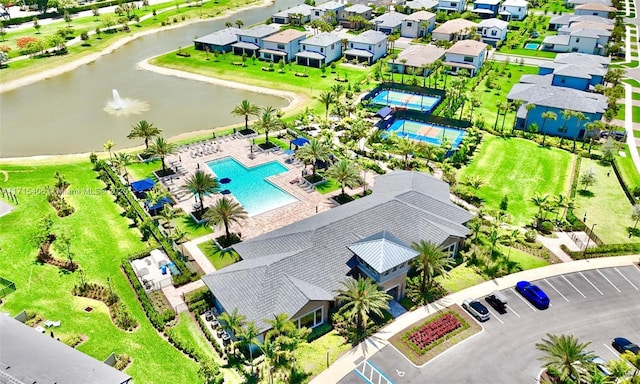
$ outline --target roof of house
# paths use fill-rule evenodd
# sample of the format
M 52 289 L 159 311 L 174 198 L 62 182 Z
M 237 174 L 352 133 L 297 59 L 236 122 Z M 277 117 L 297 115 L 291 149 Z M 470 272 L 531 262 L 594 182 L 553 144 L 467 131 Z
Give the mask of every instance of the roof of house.
M 501 0 L 475 0 L 474 3 L 475 4 L 491 5 L 495 5 L 499 4 Z
M 570 25 L 574 23 L 583 22 L 591 22 L 612 25 L 616 22 L 614 20 L 593 15 L 583 15 L 565 14 L 557 16 L 551 18 L 549 23 L 551 24 Z
M 309 5 L 305 4 L 302 4 L 295 6 L 286 10 L 278 12 L 273 14 L 273 16 L 278 17 L 288 17 L 289 15 L 296 14 L 301 14 L 304 16 L 309 16 L 313 7 Z
M 582 5 L 580 4 L 594 3 L 605 4 L 603 5 L 611 6 L 612 4 L 611 0 L 567 0 L 567 3 L 571 4 L 575 6 Z
M 411 260 L 416 257 L 419 253 L 395 237 L 388 230 L 384 230 L 351 244 L 346 247 L 364 261 L 378 273 L 382 273 Z
M 206 44 L 222 46 L 232 44 L 237 41 L 237 33 L 241 31 L 239 28 L 231 27 L 219 31 L 194 39 L 195 42 Z
M 362 4 L 355 4 L 345 8 L 345 11 L 352 13 L 364 13 L 368 11 L 372 10 L 372 8 L 366 5 Z
M 524 0 L 505 0 L 502 4 L 502 6 L 521 7 L 528 7 L 528 1 Z
M 326 57 L 325 55 L 317 52 L 309 51 L 302 51 L 295 54 L 296 57 L 301 57 L 305 58 L 312 59 L 320 60 Z
M 585 21 L 582 21 L 578 22 L 574 22 L 570 23 L 570 28 L 583 29 L 587 29 L 604 30 L 611 31 L 614 29 L 614 25 L 612 24 L 601 23 L 597 22 Z
M 507 28 L 509 23 L 506 21 L 499 19 L 495 18 L 491 18 L 489 19 L 483 20 L 478 24 L 478 28 L 497 28 L 501 30 L 503 30 Z
M 576 10 L 585 10 L 602 11 L 613 12 L 617 12 L 617 10 L 615 7 L 609 6 L 605 4 L 599 3 L 584 3 L 586 4 L 582 4 L 575 7 Z
M 337 1 L 330 1 L 314 6 L 313 9 L 317 9 L 329 11 L 338 9 L 342 8 L 346 5 L 345 4 Z
M 453 46 L 446 50 L 446 53 L 475 56 L 478 56 L 482 51 L 486 49 L 487 44 L 478 41 L 472 40 L 461 40 L 456 42 Z
M 431 44 L 427 45 L 419 44 L 413 44 L 401 51 L 398 55 L 396 62 L 400 62 L 402 60 L 407 60 L 403 65 L 414 67 L 420 67 L 423 65 L 427 65 L 435 62 L 443 57 L 445 53 L 445 49 Z
M 301 44 L 313 45 L 325 47 L 335 43 L 341 41 L 341 37 L 336 34 L 328 32 L 323 32 L 319 34 L 308 38 L 302 41 Z
M 436 16 L 434 13 L 423 10 L 421 10 L 413 13 L 405 17 L 404 20 L 419 21 L 428 21 L 435 18 Z
M 553 74 L 549 74 L 545 75 L 522 75 L 519 81 L 520 83 L 529 84 L 542 84 L 551 85 L 552 83 L 553 78 Z
M 559 53 L 554 60 L 554 63 L 567 64 L 577 64 L 584 65 L 588 63 L 590 66 L 606 68 L 611 62 L 611 58 L 597 55 L 586 54 L 582 53 Z
M 405 6 L 411 9 L 416 10 L 424 9 L 426 10 L 433 9 L 437 7 L 439 3 L 437 0 L 416 0 L 412 1 L 405 2 Z
M 279 28 L 274 27 L 269 25 L 258 25 L 248 29 L 244 29 L 240 30 L 237 34 L 239 35 L 252 37 L 259 38 L 263 38 L 267 36 L 271 35 L 279 31 Z
M 379 31 L 369 30 L 364 32 L 363 32 L 358 35 L 351 37 L 348 40 L 349 42 L 365 44 L 376 44 L 380 42 L 385 41 L 389 38 L 387 35 Z
M 573 64 L 558 64 L 554 69 L 553 73 L 557 75 L 561 75 L 571 77 L 591 79 L 593 75 L 605 76 L 607 69 L 600 67 L 596 67 L 585 63 L 585 65 Z
M 474 27 L 478 27 L 477 23 L 464 19 L 454 19 L 448 21 L 444 23 L 433 31 L 432 33 L 448 34 L 452 34 L 461 32 L 466 29 L 469 29 Z
M 285 43 L 285 44 L 302 37 L 304 37 L 308 34 L 306 32 L 300 31 L 293 29 L 288 29 L 283 31 L 282 31 L 267 37 L 262 40 L 266 42 Z
M 568 45 L 570 40 L 570 35 L 554 35 L 550 36 L 544 37 L 543 44 L 560 45 Z
M 442 245 L 449 237 L 464 238 L 470 231 L 462 225 L 472 217 L 470 213 L 450 202 L 449 185 L 424 173 L 401 171 L 393 171 L 377 178 L 371 195 L 235 245 L 233 246 L 243 260 L 206 276 L 202 279 L 225 310 L 236 309 L 263 330 L 269 329 L 263 320 L 279 313 L 287 313 L 292 316 L 311 300 L 332 300 L 336 289 L 341 287 L 340 282 L 348 278 L 351 268 L 348 264 L 355 254 L 347 248 L 385 230 L 401 243 L 406 244 L 422 240 Z
M 0 315 L 0 382 L 13 384 L 22 383 L 79 383 L 118 384 L 130 382 L 131 377 L 112 367 L 60 342 L 46 334 L 41 333 L 11 317 Z
M 569 27 L 563 27 L 558 30 L 559 33 L 569 33 L 573 36 L 584 37 L 598 38 L 602 36 L 611 36 L 611 31 L 604 29 L 579 28 L 576 27 L 571 26 Z
M 397 27 L 401 25 L 402 21 L 406 16 L 406 15 L 395 11 L 391 11 L 383 14 L 371 20 L 371 22 L 375 24 L 379 27 L 389 27 L 393 28 Z
M 578 111 L 585 113 L 604 113 L 608 107 L 607 98 L 603 95 L 582 91 L 571 88 L 554 86 L 546 84 L 524 84 L 520 83 L 514 85 L 507 96 L 507 100 L 523 100 L 526 104 L 530 103 L 540 106 Z
M 367 50 L 363 49 L 349 49 L 345 51 L 344 50 L 344 55 L 349 55 L 359 57 L 365 57 L 369 58 L 373 57 L 373 53 Z

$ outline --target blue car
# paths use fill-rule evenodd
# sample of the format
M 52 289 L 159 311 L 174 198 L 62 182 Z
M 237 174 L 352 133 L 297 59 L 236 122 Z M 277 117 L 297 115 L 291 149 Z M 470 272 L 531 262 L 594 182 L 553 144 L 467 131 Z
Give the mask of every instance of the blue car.
M 538 286 L 534 285 L 527 281 L 521 281 L 516 284 L 516 290 L 530 302 L 539 309 L 545 309 L 549 307 L 550 300 L 546 294 Z

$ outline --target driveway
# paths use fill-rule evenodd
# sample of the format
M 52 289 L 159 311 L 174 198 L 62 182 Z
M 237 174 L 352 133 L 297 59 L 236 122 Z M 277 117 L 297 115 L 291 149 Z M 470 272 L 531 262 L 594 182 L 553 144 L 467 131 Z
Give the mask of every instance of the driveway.
M 344 384 L 381 383 L 534 383 L 541 370 L 541 365 L 537 358 L 542 354 L 534 347 L 547 333 L 560 334 L 575 334 L 581 342 L 591 341 L 589 348 L 605 360 L 615 359 L 619 355 L 610 347 L 611 340 L 618 336 L 627 337 L 636 342 L 640 341 L 640 269 L 635 266 L 604 268 L 549 277 L 535 282 L 551 298 L 551 307 L 542 311 L 534 308 L 511 288 L 502 291 L 508 298 L 508 312 L 500 316 L 489 306 L 493 318 L 483 324 L 484 331 L 457 345 L 420 368 L 413 365 L 390 344 L 356 367 L 359 372 L 353 371 L 339 382 Z

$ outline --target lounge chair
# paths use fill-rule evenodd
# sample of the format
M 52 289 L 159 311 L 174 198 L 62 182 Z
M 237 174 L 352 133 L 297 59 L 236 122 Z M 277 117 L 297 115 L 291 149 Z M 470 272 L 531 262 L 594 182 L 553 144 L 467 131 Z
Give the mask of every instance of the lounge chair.
M 295 178 L 291 180 L 290 183 L 291 184 L 295 184 L 299 182 L 299 178 Z

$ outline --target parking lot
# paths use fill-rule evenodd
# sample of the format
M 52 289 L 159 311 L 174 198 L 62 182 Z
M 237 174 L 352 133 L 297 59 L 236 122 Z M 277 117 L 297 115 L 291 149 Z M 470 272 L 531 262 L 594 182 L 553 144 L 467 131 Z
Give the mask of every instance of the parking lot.
M 491 312 L 491 319 L 483 323 L 484 331 L 455 346 L 421 367 L 416 367 L 390 345 L 367 359 L 383 375 L 385 384 L 390 383 L 535 383 L 542 364 L 536 359 L 542 354 L 534 347 L 547 333 L 560 334 L 575 334 L 581 342 L 591 341 L 589 349 L 606 361 L 620 356 L 611 346 L 611 340 L 615 337 L 625 337 L 640 344 L 640 269 L 634 266 L 623 267 L 598 269 L 561 275 L 534 281 L 549 296 L 551 303 L 547 310 L 538 310 L 512 288 L 501 291 L 508 298 L 507 313 L 499 314 L 483 298 L 479 298 Z M 354 371 L 342 379 L 339 383 L 378 383 Z M 368 362 L 364 361 L 358 367 L 361 371 Z

